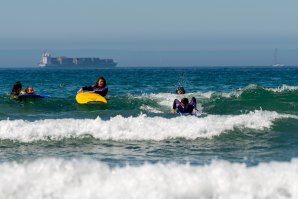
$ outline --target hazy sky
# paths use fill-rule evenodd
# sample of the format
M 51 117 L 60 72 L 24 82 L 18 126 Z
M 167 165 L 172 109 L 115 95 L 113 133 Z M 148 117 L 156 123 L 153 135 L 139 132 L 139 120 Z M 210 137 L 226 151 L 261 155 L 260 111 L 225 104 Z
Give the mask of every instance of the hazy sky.
M 0 49 L 91 49 L 133 51 L 169 51 L 226 50 L 270 50 L 276 48 L 284 50 L 297 49 L 298 43 L 298 11 L 298 0 L 205 0 L 146 0 L 61 0 L 1 0 L 0 13 Z

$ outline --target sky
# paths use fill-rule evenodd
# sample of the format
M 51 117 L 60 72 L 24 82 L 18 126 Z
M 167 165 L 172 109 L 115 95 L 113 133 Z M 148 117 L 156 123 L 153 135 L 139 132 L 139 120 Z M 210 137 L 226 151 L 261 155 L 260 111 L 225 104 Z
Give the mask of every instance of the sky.
M 0 66 L 12 64 L 9 56 L 18 53 L 23 55 L 15 60 L 16 65 L 20 63 L 36 63 L 32 56 L 39 56 L 45 48 L 51 50 L 52 54 L 63 53 L 69 56 L 81 50 L 83 55 L 90 51 L 92 56 L 97 52 L 115 59 L 123 66 L 148 66 L 159 65 L 164 66 L 187 65 L 256 65 L 271 64 L 274 49 L 278 47 L 280 59 L 285 63 L 292 65 L 298 65 L 297 55 L 298 43 L 298 11 L 298 0 L 251 0 L 247 1 L 241 0 L 152 0 L 148 1 L 140 0 L 83 0 L 28 0 L 24 1 L 16 0 L 1 0 L 0 13 Z M 26 59 L 23 54 L 28 54 Z

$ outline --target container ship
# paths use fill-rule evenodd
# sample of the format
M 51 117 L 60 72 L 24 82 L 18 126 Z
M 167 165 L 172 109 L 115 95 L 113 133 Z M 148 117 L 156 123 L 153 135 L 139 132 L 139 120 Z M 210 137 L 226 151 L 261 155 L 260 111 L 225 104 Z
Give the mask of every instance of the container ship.
M 39 63 L 40 68 L 41 67 L 67 67 L 72 68 L 70 67 L 77 68 L 107 68 L 116 67 L 117 63 L 112 59 L 102 59 L 95 57 L 90 57 L 84 58 L 86 57 L 76 58 L 71 58 L 63 56 L 53 57 L 51 57 L 51 54 L 47 51 L 45 51 L 42 55 L 42 57 Z

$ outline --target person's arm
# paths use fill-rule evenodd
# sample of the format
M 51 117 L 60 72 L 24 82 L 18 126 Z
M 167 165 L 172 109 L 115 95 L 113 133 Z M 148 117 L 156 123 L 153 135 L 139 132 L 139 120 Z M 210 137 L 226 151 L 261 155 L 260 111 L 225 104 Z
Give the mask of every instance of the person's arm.
M 190 102 L 189 105 L 193 106 L 195 110 L 197 110 L 196 105 L 197 105 L 196 100 L 196 98 L 194 97 L 192 97 Z
M 87 86 L 80 88 L 78 91 L 78 93 L 82 92 L 86 90 L 88 91 L 92 91 L 95 89 L 91 86 Z
M 104 97 L 105 96 L 106 96 L 108 92 L 108 88 L 106 87 L 103 88 L 94 90 L 96 91 L 94 92 Z
M 175 99 L 173 103 L 172 109 L 171 112 L 174 113 L 175 113 L 178 106 L 179 106 L 180 102 L 178 99 Z
M 83 92 L 83 88 L 81 88 L 76 92 L 79 93 Z

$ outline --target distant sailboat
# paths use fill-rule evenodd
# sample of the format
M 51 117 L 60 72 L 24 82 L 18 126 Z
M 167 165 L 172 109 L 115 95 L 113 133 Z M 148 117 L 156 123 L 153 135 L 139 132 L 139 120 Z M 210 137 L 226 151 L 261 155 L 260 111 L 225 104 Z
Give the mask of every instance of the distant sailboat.
M 278 61 L 278 55 L 277 48 L 275 48 L 274 57 L 274 64 L 271 66 L 276 67 L 282 67 L 286 65 L 283 64 L 279 64 Z

